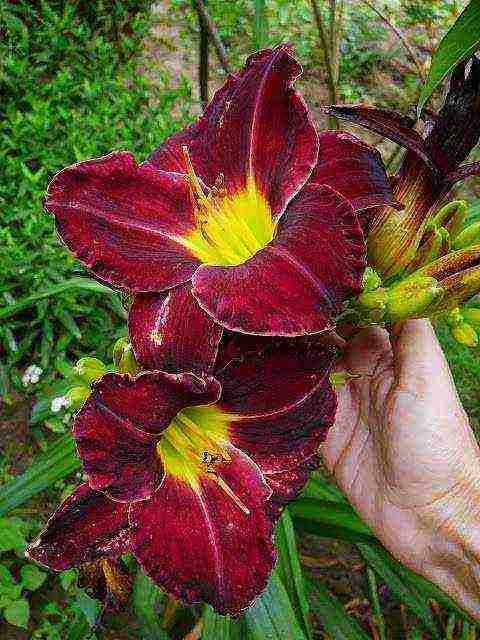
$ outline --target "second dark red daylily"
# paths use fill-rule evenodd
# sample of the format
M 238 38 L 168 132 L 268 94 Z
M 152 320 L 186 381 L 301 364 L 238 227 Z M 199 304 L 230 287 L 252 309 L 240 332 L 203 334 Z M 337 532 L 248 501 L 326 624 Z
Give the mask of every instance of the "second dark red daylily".
M 258 335 L 295 336 L 318 332 L 332 325 L 346 299 L 361 292 L 365 258 L 365 243 L 355 212 L 386 204 L 395 204 L 379 154 L 373 148 L 350 135 L 336 132 L 316 133 L 305 103 L 292 85 L 302 70 L 285 45 L 250 56 L 243 71 L 228 78 L 198 122 L 167 140 L 145 163 L 138 166 L 130 152 L 117 152 L 98 159 L 81 162 L 60 172 L 49 186 L 45 207 L 56 217 L 57 229 L 64 242 L 98 279 L 135 294 L 165 292 L 190 280 L 196 301 L 213 319 L 227 329 Z
M 93 392 L 75 418 L 73 432 L 88 480 L 63 503 L 28 550 L 30 557 L 54 569 L 61 570 L 101 558 L 112 558 L 131 551 L 147 573 L 173 596 L 187 604 L 205 600 L 220 613 L 238 615 L 263 591 L 275 561 L 273 531 L 282 507 L 298 494 L 316 463 L 317 450 L 334 418 L 337 403 L 328 378 L 334 353 L 307 338 L 276 340 L 224 334 L 217 355 L 218 326 L 206 317 L 184 287 L 172 294 L 166 307 L 144 303 L 133 316 L 147 330 L 152 319 L 164 318 L 163 328 L 166 334 L 162 349 L 154 346 L 159 334 L 136 343 L 136 352 L 143 366 L 154 366 L 157 370 L 133 376 L 109 373 L 94 385 Z M 197 313 L 184 335 L 201 330 L 211 338 L 209 356 L 201 355 L 206 342 L 169 340 L 170 331 L 190 303 Z M 172 373 L 158 368 L 179 370 L 203 359 L 202 367 L 214 373 Z

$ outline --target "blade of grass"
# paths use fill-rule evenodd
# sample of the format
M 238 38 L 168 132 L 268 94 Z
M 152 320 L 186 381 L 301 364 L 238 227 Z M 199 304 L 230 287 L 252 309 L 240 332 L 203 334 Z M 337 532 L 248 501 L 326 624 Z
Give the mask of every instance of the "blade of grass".
M 253 640 L 305 640 L 305 636 L 302 630 L 286 591 L 276 571 L 274 571 L 271 576 L 265 592 L 259 598 L 252 607 L 245 612 L 245 619 Z
M 374 621 L 379 633 L 380 640 L 387 640 L 385 619 L 382 612 L 378 595 L 378 592 L 375 574 L 371 568 L 367 566 L 366 573 L 367 571 L 367 577 L 374 615 Z
M 293 503 L 290 507 L 290 513 L 294 519 L 300 519 L 324 525 L 328 525 L 342 528 L 356 534 L 360 534 L 375 541 L 376 539 L 369 528 L 360 518 L 349 504 L 342 504 L 336 503 L 326 500 L 317 500 L 309 498 L 300 498 Z
M 45 453 L 37 458 L 25 473 L 8 483 L 0 489 L 0 515 L 4 515 L 58 480 L 67 476 L 81 467 L 81 462 L 77 456 L 73 438 L 68 434 L 58 439 L 55 443 L 51 445 Z
M 113 290 L 97 282 L 86 278 L 77 277 L 65 281 L 57 285 L 54 285 L 42 291 L 22 299 L 11 304 L 0 310 L 0 319 L 8 317 L 32 305 L 41 300 L 58 294 L 69 289 L 75 289 L 86 290 L 101 293 L 115 294 Z
M 284 511 L 277 526 L 276 535 L 276 542 L 278 553 L 277 571 L 282 582 L 285 587 L 298 617 L 302 624 L 304 632 L 308 638 L 312 638 L 312 630 L 309 615 L 309 607 L 305 584 L 300 562 L 292 521 L 288 511 Z
M 253 36 L 253 50 L 260 50 L 264 48 L 267 38 L 267 27 L 265 9 L 265 0 L 254 0 Z

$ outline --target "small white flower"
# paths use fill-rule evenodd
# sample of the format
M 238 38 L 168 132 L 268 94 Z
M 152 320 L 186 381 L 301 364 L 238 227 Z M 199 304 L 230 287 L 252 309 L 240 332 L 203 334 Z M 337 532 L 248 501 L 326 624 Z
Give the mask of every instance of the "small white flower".
M 68 407 L 70 403 L 69 399 L 65 396 L 60 396 L 53 398 L 51 404 L 51 411 L 55 413 L 59 412 L 62 408 L 64 408 Z
M 24 386 L 28 386 L 30 384 L 37 384 L 43 372 L 42 368 L 36 365 L 31 365 L 26 369 L 22 378 L 22 382 Z

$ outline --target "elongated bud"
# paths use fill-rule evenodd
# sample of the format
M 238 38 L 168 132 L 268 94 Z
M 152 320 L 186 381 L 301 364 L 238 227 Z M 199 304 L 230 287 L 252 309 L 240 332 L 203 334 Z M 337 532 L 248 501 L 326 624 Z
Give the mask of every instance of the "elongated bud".
M 69 406 L 75 409 L 81 408 L 88 397 L 91 393 L 91 389 L 86 386 L 77 386 L 72 388 L 65 394 L 69 402 Z
M 112 354 L 114 364 L 117 368 L 126 348 L 127 349 L 131 347 L 127 337 L 120 337 L 115 343 L 113 347 Z
M 107 369 L 104 363 L 99 359 L 91 357 L 83 357 L 76 363 L 75 370 L 76 374 L 89 384 L 100 378 L 106 373 Z
M 131 345 L 128 345 L 124 350 L 120 359 L 118 363 L 118 369 L 120 373 L 128 373 L 134 375 L 139 372 L 139 367 L 136 361 Z
M 456 341 L 465 346 L 470 347 L 474 347 L 478 346 L 479 342 L 479 338 L 477 333 L 473 326 L 466 322 L 462 322 L 455 325 L 451 330 L 451 332 Z
M 449 232 L 451 238 L 455 239 L 463 226 L 468 216 L 469 208 L 469 204 L 465 201 L 454 201 L 444 206 L 444 209 L 450 207 L 448 220 L 445 220 L 443 226 L 445 226 Z
M 480 308 L 468 307 L 463 307 L 461 313 L 461 314 L 465 321 L 472 325 L 476 326 L 480 326 Z
M 387 301 L 387 296 L 386 291 L 382 286 L 374 291 L 369 291 L 361 294 L 358 298 L 358 304 L 365 309 L 371 310 L 372 309 L 385 309 Z
M 370 292 L 376 290 L 381 286 L 382 282 L 380 277 L 376 271 L 370 267 L 366 267 L 363 277 L 363 289 L 364 293 Z
M 467 227 L 457 235 L 452 245 L 454 250 L 464 249 L 476 244 L 480 244 L 480 222 L 475 223 Z
M 441 256 L 444 243 L 444 238 L 442 232 L 438 229 L 435 228 L 428 233 L 425 241 L 419 248 L 413 260 L 408 267 L 407 273 L 412 273 L 421 267 L 433 261 Z
M 436 278 L 438 280 L 442 280 L 453 275 L 476 266 L 480 265 L 480 243 L 465 249 L 454 251 L 423 267 L 416 272 L 417 275 L 425 275 Z
M 446 313 L 443 318 L 448 326 L 452 327 L 458 324 L 463 321 L 463 314 L 461 314 L 459 306 L 455 308 Z
M 418 318 L 426 316 L 425 310 L 435 301 L 440 300 L 443 296 L 443 291 L 436 279 L 428 276 L 422 276 L 418 277 L 411 277 L 403 281 L 387 290 L 387 301 L 385 317 L 385 322 L 397 322 L 411 318 Z

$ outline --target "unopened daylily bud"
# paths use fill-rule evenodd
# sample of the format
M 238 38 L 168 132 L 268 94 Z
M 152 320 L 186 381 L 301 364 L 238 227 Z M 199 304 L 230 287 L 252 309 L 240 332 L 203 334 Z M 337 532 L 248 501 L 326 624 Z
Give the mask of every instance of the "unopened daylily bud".
M 77 386 L 72 388 L 66 393 L 66 397 L 68 400 L 70 407 L 77 409 L 81 407 L 85 401 L 89 396 L 91 392 L 90 388 L 86 386 Z
M 387 290 L 387 302 L 385 320 L 388 322 L 397 322 L 411 318 L 416 318 L 425 317 L 425 310 L 435 301 L 440 300 L 443 296 L 443 291 L 436 279 L 428 276 L 410 277 Z
M 452 245 L 454 250 L 463 249 L 471 246 L 480 243 L 480 222 L 475 223 L 467 227 L 457 235 Z
M 456 308 L 452 309 L 443 316 L 443 318 L 448 326 L 452 327 L 462 322 L 464 318 L 462 313 L 460 311 L 459 307 L 454 307 Z
M 362 293 L 357 299 L 359 306 L 369 310 L 374 309 L 384 309 L 387 301 L 387 297 L 386 290 L 382 287 L 375 290 Z
M 380 277 L 376 271 L 370 267 L 366 267 L 363 277 L 363 289 L 364 293 L 370 292 L 376 290 L 381 286 L 382 282 Z
M 456 341 L 465 346 L 472 347 L 478 346 L 479 342 L 479 338 L 477 333 L 473 326 L 466 322 L 462 322 L 452 327 L 451 332 Z
M 480 326 L 480 308 L 468 307 L 464 307 L 461 312 L 462 316 L 466 322 L 475 326 Z
M 454 239 L 457 235 L 464 224 L 468 216 L 469 206 L 466 201 L 453 201 L 444 206 L 440 211 L 446 209 L 449 215 L 444 220 L 443 226 L 445 226 L 449 232 L 451 238 Z
M 99 359 L 92 357 L 84 357 L 79 360 L 75 367 L 76 374 L 89 384 L 100 378 L 106 373 L 107 369 L 104 363 Z
M 135 356 L 132 349 L 130 344 L 123 352 L 119 362 L 117 366 L 120 373 L 128 373 L 134 375 L 139 371 L 139 367 L 136 361 Z
M 115 343 L 113 347 L 113 351 L 112 355 L 114 364 L 118 367 L 120 361 L 123 355 L 125 350 L 131 346 L 127 337 L 120 337 Z
M 422 245 L 419 248 L 414 258 L 408 268 L 407 273 L 412 273 L 421 267 L 431 262 L 441 256 L 442 249 L 444 242 L 443 235 L 440 230 L 435 228 L 428 233 L 426 238 Z

